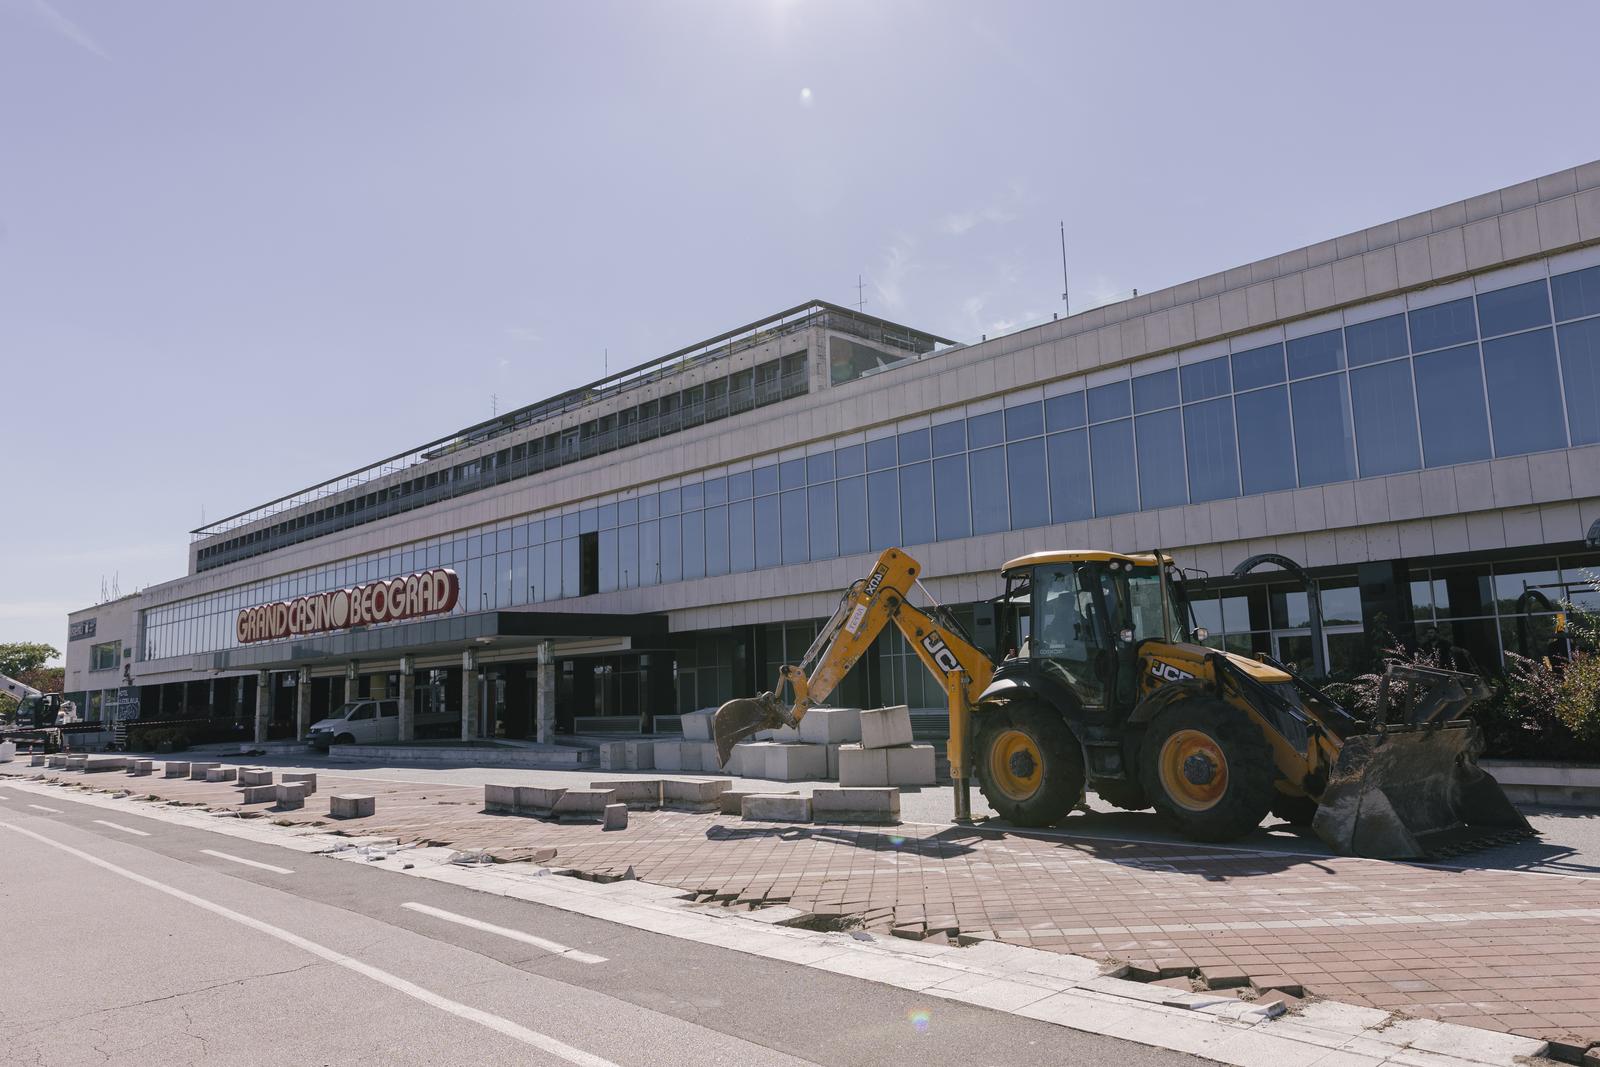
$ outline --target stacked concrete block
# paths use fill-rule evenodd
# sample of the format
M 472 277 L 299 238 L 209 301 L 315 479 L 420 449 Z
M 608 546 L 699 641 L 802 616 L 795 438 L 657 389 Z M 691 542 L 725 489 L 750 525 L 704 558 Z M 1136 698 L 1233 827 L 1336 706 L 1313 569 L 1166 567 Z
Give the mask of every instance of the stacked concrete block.
M 677 741 L 656 741 L 653 746 L 654 769 L 671 772 L 682 772 L 688 770 L 699 770 L 698 761 L 698 748 L 689 743 Z M 686 749 L 692 754 L 689 761 L 695 764 L 692 768 L 686 765 Z
M 190 780 L 205 781 L 207 777 L 207 772 L 220 767 L 220 763 L 200 762 L 192 762 L 188 764 Z
M 700 780 L 662 779 L 662 805 L 666 807 L 696 812 L 714 812 L 719 810 L 719 796 L 731 789 L 732 781 L 727 779 Z
M 716 709 L 703 709 L 697 712 L 682 714 L 680 718 L 683 740 L 704 742 L 713 740 L 713 721 Z
M 888 785 L 888 759 L 885 748 L 865 748 L 861 743 L 842 745 L 839 752 L 839 770 L 838 781 L 842 787 L 883 787 Z
M 764 762 L 765 773 L 761 777 L 777 781 L 796 781 L 824 779 L 827 775 L 827 753 L 825 745 L 797 744 L 773 744 L 765 749 Z
M 801 741 L 814 744 L 831 744 L 861 741 L 861 710 L 854 709 L 813 708 L 807 712 L 801 720 L 798 733 Z
M 913 744 L 909 707 L 903 705 L 861 712 L 861 739 L 860 745 L 843 745 L 840 751 L 838 779 L 842 787 L 916 786 L 936 784 L 934 748 L 930 744 Z
M 766 750 L 778 743 L 767 741 L 746 741 L 736 744 L 730 753 L 728 765 L 722 769 L 727 772 L 742 777 L 764 777 L 766 769 Z
M 241 803 L 246 804 L 255 804 L 273 802 L 277 799 L 276 785 L 269 784 L 245 786 L 241 791 Z
M 898 788 L 823 788 L 815 790 L 811 795 L 812 818 L 818 822 L 832 822 L 895 825 L 900 822 L 900 797 Z
M 655 769 L 654 752 L 654 741 L 625 741 L 624 746 L 624 768 L 628 770 L 648 770 Z
M 305 785 L 307 794 L 314 794 L 317 790 L 317 774 L 312 772 L 287 772 L 281 775 L 281 782 L 293 784 L 297 783 Z
M 913 738 L 909 707 L 904 705 L 864 711 L 860 713 L 860 740 L 863 748 L 878 749 L 911 744 Z
M 888 760 L 888 784 L 896 786 L 932 786 L 936 784 L 936 760 L 934 747 L 930 744 L 920 743 L 882 749 Z
M 249 768 L 240 768 L 238 774 L 238 780 L 241 786 L 264 785 L 272 784 L 274 772 L 265 768 L 251 767 Z
M 626 742 L 621 741 L 601 742 L 597 747 L 598 764 L 601 770 L 613 771 L 626 769 Z
M 205 777 L 206 782 L 224 782 L 236 780 L 238 769 L 234 767 L 214 767 L 206 770 Z
M 662 783 L 658 780 L 605 780 L 590 782 L 590 788 L 596 790 L 607 790 L 615 793 L 615 802 L 621 803 L 634 810 L 647 810 L 661 806 L 662 798 Z
M 190 773 L 190 763 L 182 761 L 165 761 L 164 766 L 164 778 L 187 778 Z
M 361 794 L 337 794 L 330 797 L 330 815 L 334 818 L 345 819 L 369 817 L 375 813 L 375 796 Z
M 754 793 L 743 796 L 741 804 L 741 818 L 746 821 L 811 822 L 812 811 L 810 798 L 796 794 L 772 794 Z
M 299 809 L 304 807 L 306 794 L 310 791 L 304 783 L 281 783 L 273 787 L 278 808 L 286 810 Z
M 754 736 L 756 740 L 761 740 L 787 742 L 793 742 L 801 740 L 799 731 L 796 727 L 784 726 L 774 729 L 759 731 Z

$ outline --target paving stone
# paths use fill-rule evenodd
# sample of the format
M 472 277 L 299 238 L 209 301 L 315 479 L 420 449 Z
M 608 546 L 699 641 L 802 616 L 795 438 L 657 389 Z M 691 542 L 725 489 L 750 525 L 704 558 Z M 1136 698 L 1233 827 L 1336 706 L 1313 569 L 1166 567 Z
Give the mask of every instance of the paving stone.
M 716 709 L 704 709 L 679 716 L 684 740 L 704 742 L 713 740 L 713 721 Z
M 313 772 L 286 772 L 281 775 L 280 781 L 284 783 L 301 783 L 307 786 L 306 793 L 313 794 L 317 792 L 317 774 Z
M 227 782 L 236 780 L 238 771 L 236 767 L 212 767 L 205 772 L 205 782 Z
M 487 812 L 509 814 L 517 812 L 517 787 L 512 785 L 499 785 L 487 784 L 483 787 L 484 793 L 484 807 Z
M 900 821 L 900 796 L 898 788 L 817 788 L 811 794 L 813 819 L 818 822 L 838 822 L 895 825 Z
M 660 780 L 625 780 L 590 781 L 590 788 L 596 790 L 608 790 L 614 792 L 616 802 L 622 803 L 634 810 L 647 810 L 660 807 L 662 800 L 662 786 Z
M 241 786 L 252 785 L 265 785 L 273 783 L 274 773 L 271 769 L 257 767 L 240 768 L 238 772 L 238 780 Z
M 343 793 L 330 796 L 330 814 L 332 818 L 344 819 L 363 818 L 373 816 L 376 810 L 375 797 L 367 794 Z
M 895 786 L 931 786 L 936 784 L 936 756 L 932 744 L 923 743 L 884 748 L 887 760 L 887 784 Z
M 800 743 L 787 744 L 774 744 L 764 749 L 764 778 L 776 781 L 808 781 L 825 779 L 827 775 L 827 755 L 825 746 Z
M 626 829 L 628 825 L 628 805 L 621 803 L 613 803 L 605 806 L 603 814 L 603 830 L 609 831 Z
M 764 790 L 729 790 L 720 794 L 717 798 L 719 812 L 724 815 L 739 816 L 742 812 L 742 801 L 747 796 L 758 794 L 771 794 L 784 791 Z
M 192 762 L 188 764 L 189 778 L 196 781 L 208 781 L 208 771 L 220 768 L 221 763 L 203 762 Z
M 303 808 L 305 804 L 305 797 L 309 791 L 305 783 L 280 783 L 274 786 L 276 803 L 278 807 L 287 810 Z
M 1249 979 L 1251 987 L 1261 994 L 1276 992 L 1286 993 L 1296 997 L 1301 996 L 1304 992 L 1302 984 L 1297 980 L 1281 973 L 1268 973 L 1266 974 L 1252 974 Z
M 719 810 L 718 797 L 733 787 L 730 779 L 662 779 L 662 800 L 663 806 L 680 810 L 700 812 L 711 812 Z
M 862 748 L 876 749 L 910 744 L 913 738 L 909 707 L 904 705 L 861 711 L 859 718 Z
M 743 797 L 741 805 L 741 818 L 747 821 L 768 821 L 798 823 L 807 823 L 811 821 L 811 805 L 810 798 L 796 794 L 774 794 L 752 793 Z
M 241 791 L 241 802 L 245 805 L 275 802 L 277 798 L 277 786 L 272 784 L 245 786 Z
M 842 744 L 839 750 L 839 766 L 838 781 L 842 787 L 884 787 L 889 785 L 888 758 L 883 749 L 865 749 L 859 744 Z
M 861 710 L 855 709 L 813 708 L 800 720 L 799 739 L 804 742 L 816 744 L 832 744 L 861 741 Z
M 649 770 L 655 768 L 654 755 L 654 741 L 625 741 L 624 745 L 625 753 L 625 768 L 629 770 Z
M 188 778 L 190 774 L 190 763 L 182 761 L 165 761 L 163 774 L 164 778 Z

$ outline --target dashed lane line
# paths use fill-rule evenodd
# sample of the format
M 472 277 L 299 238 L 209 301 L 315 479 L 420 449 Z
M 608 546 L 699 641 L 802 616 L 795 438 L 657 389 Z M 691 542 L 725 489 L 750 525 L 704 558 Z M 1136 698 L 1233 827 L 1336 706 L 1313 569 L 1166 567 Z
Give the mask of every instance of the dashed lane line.
M 295 873 L 292 869 L 281 867 L 210 849 L 199 849 L 201 853 L 217 858 L 227 860 L 239 864 L 272 872 L 287 875 Z
M 595 964 L 607 962 L 606 957 L 591 954 L 522 931 L 499 926 L 416 902 L 405 902 L 400 907 L 474 929 L 494 934 L 542 949 L 548 952 L 585 964 Z
M 106 820 L 98 819 L 93 820 L 93 822 L 131 835 L 145 837 L 152 836 L 149 832 Z
M 613 1062 L 501 1017 L 442 996 L 397 976 L 284 929 L 122 867 L 33 831 L 0 820 L 0 827 L 25 836 L 119 876 L 274 938 L 326 961 L 361 975 L 432 1007 L 482 1026 L 579 1067 L 618 1067 Z
M 61 814 L 60 809 L 56 809 L 51 807 L 30 803 L 27 806 L 34 809 L 54 814 Z

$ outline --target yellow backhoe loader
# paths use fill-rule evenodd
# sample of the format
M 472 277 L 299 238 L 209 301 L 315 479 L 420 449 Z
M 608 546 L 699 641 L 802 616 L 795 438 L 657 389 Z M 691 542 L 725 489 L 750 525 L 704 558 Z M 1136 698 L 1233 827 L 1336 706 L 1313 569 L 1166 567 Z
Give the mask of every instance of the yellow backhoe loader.
M 1359 720 L 1287 667 L 1264 656 L 1255 660 L 1205 647 L 1205 631 L 1192 628 L 1182 573 L 1161 553 L 1129 554 L 1092 550 L 1038 552 L 1004 564 L 1004 592 L 997 600 L 999 662 L 978 648 L 947 609 L 909 604 L 921 566 L 900 549 L 887 549 L 867 577 L 852 584 L 800 664 L 783 666 L 774 691 L 725 703 L 714 718 L 716 742 L 724 765 L 735 743 L 761 730 L 797 724 L 808 709 L 824 702 L 887 624 L 894 623 L 927 669 L 944 684 L 950 714 L 948 753 L 958 821 L 970 819 L 969 779 L 974 773 L 988 805 L 1014 826 L 1055 825 L 1080 804 L 1087 789 L 1130 811 L 1153 806 L 1190 839 L 1220 843 L 1248 833 L 1270 813 L 1312 829 L 1339 853 L 1386 858 L 1442 856 L 1534 833 L 1494 779 L 1476 764 L 1482 735 L 1461 713 L 1487 693 L 1476 675 L 1397 666 L 1385 676 L 1372 722 Z

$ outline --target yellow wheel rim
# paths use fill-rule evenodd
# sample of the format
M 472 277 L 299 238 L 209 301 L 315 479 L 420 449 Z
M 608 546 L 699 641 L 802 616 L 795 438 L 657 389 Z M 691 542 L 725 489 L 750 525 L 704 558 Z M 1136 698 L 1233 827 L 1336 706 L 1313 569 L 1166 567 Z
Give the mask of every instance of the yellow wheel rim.
M 997 737 L 988 755 L 991 780 L 1001 793 L 1013 801 L 1024 801 L 1035 795 L 1042 781 L 1043 759 L 1039 744 L 1029 735 L 1017 729 L 1007 729 Z
M 1198 730 L 1186 729 L 1175 732 L 1163 743 L 1159 756 L 1159 769 L 1163 789 L 1174 803 L 1190 811 L 1205 811 L 1216 805 L 1226 792 L 1228 783 L 1228 764 L 1219 744 L 1209 735 Z

